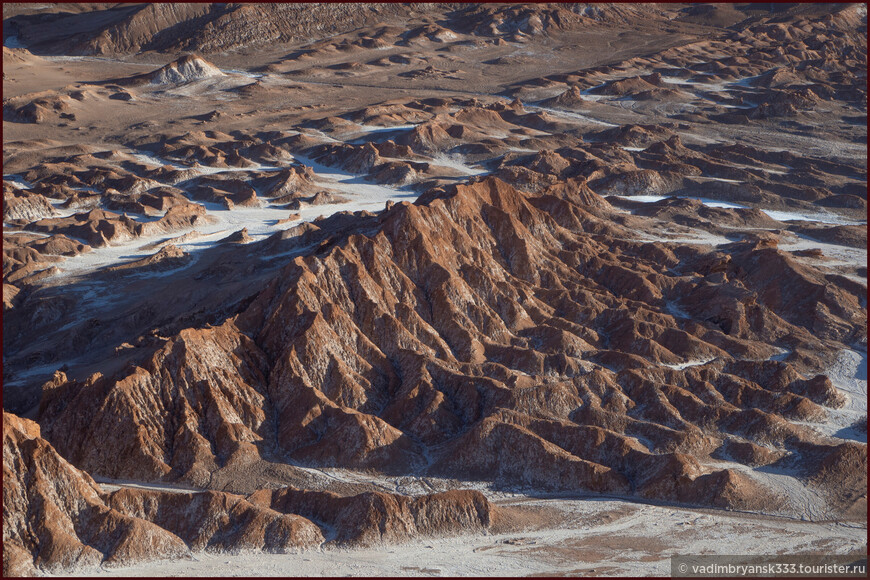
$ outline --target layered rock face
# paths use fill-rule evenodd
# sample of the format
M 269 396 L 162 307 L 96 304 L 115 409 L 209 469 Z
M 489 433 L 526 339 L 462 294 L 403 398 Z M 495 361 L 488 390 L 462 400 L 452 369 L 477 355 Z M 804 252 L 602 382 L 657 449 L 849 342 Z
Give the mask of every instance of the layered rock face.
M 75 16 L 78 9 L 55 19 L 35 18 L 31 15 L 11 14 L 16 30 L 29 45 L 75 54 L 117 55 L 150 50 L 170 51 L 193 50 L 209 53 L 295 41 L 329 40 L 336 32 L 393 22 L 403 33 L 408 23 L 407 7 L 392 4 L 368 3 L 364 6 L 351 3 L 327 4 L 285 3 L 273 5 L 240 6 L 230 5 L 202 6 L 155 3 L 139 7 L 111 7 L 105 16 L 85 27 Z M 587 13 L 592 9 L 583 4 L 572 6 L 570 10 L 559 7 L 480 7 L 476 5 L 439 6 L 424 4 L 414 9 L 419 15 L 443 18 L 445 12 L 459 10 L 444 26 L 433 24 L 417 26 L 406 35 L 405 45 L 429 39 L 438 42 L 451 41 L 459 31 L 483 37 L 506 36 L 516 43 L 550 30 L 571 29 L 590 20 L 579 16 L 577 12 Z M 630 17 L 644 17 L 661 12 L 653 7 L 596 7 L 594 16 L 595 20 L 616 21 Z M 167 29 L 184 29 L 184 34 L 165 34 Z M 358 46 L 372 47 L 372 39 Z
M 844 401 L 827 377 L 798 374 L 819 366 L 826 355 L 866 333 L 860 297 L 827 285 L 821 277 L 765 243 L 741 242 L 729 253 L 626 240 L 621 226 L 597 216 L 606 204 L 586 204 L 595 194 L 582 187 L 557 189 L 532 197 L 492 177 L 474 183 L 429 192 L 415 204 L 402 203 L 356 227 L 330 228 L 330 219 L 319 222 L 319 250 L 295 259 L 243 312 L 217 327 L 185 330 L 165 343 L 146 364 L 111 378 L 96 375 L 82 383 L 60 376 L 46 386 L 38 419 L 62 455 L 89 472 L 107 477 L 186 482 L 207 487 L 212 473 L 229 465 L 272 459 L 315 465 L 487 480 L 511 487 L 637 495 L 654 499 L 746 509 L 787 502 L 738 471 L 702 466 L 711 453 L 735 447 L 759 451 L 728 456 L 747 465 L 764 459 L 794 465 L 802 455 L 840 453 L 810 430 L 791 422 L 821 421 Z M 784 361 L 773 359 L 782 349 L 793 351 Z M 111 454 L 99 441 L 115 441 Z
M 4 450 L 3 499 L 4 515 L 3 538 L 3 560 L 4 576 L 30 575 L 37 569 L 56 572 L 79 566 L 120 563 L 144 559 L 176 557 L 187 553 L 186 545 L 176 536 L 154 525 L 111 509 L 103 502 L 100 489 L 87 474 L 75 468 L 57 454 L 50 444 L 40 437 L 39 425 L 4 412 L 3 421 Z
M 41 435 L 38 424 L 4 412 L 3 576 L 33 575 L 39 572 L 61 573 L 84 566 L 124 566 L 155 559 L 187 557 L 194 550 L 226 551 L 255 550 L 280 553 L 319 546 L 327 541 L 344 546 L 372 545 L 423 535 L 484 531 L 497 524 L 500 512 L 479 492 L 457 491 L 411 498 L 385 493 L 369 493 L 345 497 L 329 492 L 307 492 L 291 488 L 258 491 L 247 497 L 216 491 L 190 492 L 169 488 L 165 491 L 127 488 L 106 492 L 86 473 L 67 463 Z
M 455 490 L 437 494 L 411 497 L 378 492 L 371 492 L 344 498 L 332 492 L 309 491 L 286 488 L 281 490 L 261 490 L 248 497 L 252 503 L 283 512 L 296 513 L 325 524 L 336 533 L 335 542 L 346 545 L 373 545 L 404 540 L 409 537 L 429 536 L 454 533 L 458 530 L 469 532 L 483 532 L 497 525 L 502 512 L 487 501 L 483 493 L 466 490 Z

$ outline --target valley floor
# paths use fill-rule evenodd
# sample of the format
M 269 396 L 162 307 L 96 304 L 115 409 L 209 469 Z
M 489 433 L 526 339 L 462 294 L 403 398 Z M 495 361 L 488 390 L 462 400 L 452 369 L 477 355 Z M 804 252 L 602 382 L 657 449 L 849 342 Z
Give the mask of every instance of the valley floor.
M 863 524 L 804 521 L 747 514 L 640 504 L 618 500 L 539 499 L 515 496 L 495 503 L 551 513 L 558 512 L 566 519 L 559 526 L 521 532 L 413 540 L 403 544 L 361 549 L 321 549 L 289 554 L 245 553 L 234 555 L 199 552 L 191 559 L 155 562 L 120 568 L 81 569 L 77 575 L 122 576 L 520 576 L 552 575 L 669 576 L 671 555 L 707 554 L 797 554 L 806 553 L 863 554 L 867 530 Z

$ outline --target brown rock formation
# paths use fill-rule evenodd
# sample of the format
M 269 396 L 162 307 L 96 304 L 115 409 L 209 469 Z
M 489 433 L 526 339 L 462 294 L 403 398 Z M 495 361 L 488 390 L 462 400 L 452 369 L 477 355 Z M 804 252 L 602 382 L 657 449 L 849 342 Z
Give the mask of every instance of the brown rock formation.
M 458 490 L 437 494 L 412 497 L 376 492 L 344 497 L 328 492 L 317 492 L 286 488 L 279 490 L 261 490 L 248 497 L 252 503 L 286 513 L 295 513 L 325 524 L 336 531 L 335 543 L 342 545 L 375 545 L 398 541 L 408 537 L 431 536 L 485 531 L 494 526 L 499 517 L 499 511 L 478 491 Z
M 106 495 L 104 500 L 111 508 L 129 516 L 153 523 L 183 539 L 192 550 L 235 552 L 239 550 L 260 550 L 265 552 L 282 553 L 303 548 L 318 547 L 324 540 L 322 530 L 309 520 L 291 513 L 281 513 L 264 506 L 254 504 L 240 496 L 219 492 L 183 493 L 152 491 L 124 488 Z
M 188 552 L 184 543 L 176 536 L 153 524 L 121 513 L 107 506 L 103 501 L 98 487 L 91 478 L 68 463 L 40 436 L 39 425 L 4 412 L 3 420 L 4 442 L 3 505 L 4 575 L 31 575 L 37 569 L 58 573 L 81 566 L 128 564 L 135 561 L 180 556 Z
M 758 443 L 771 441 L 772 426 L 749 429 L 742 417 L 756 413 L 770 426 L 786 417 L 804 421 L 824 418 L 824 406 L 840 405 L 829 384 L 803 381 L 787 362 L 757 361 L 775 354 L 771 345 L 817 344 L 821 353 L 824 340 L 853 340 L 865 327 L 857 297 L 823 288 L 814 275 L 775 249 L 747 244 L 722 263 L 714 254 L 613 239 L 619 230 L 590 214 L 592 194 L 566 187 L 530 198 L 496 179 L 429 193 L 417 204 L 398 204 L 380 218 L 377 235 L 343 234 L 329 243 L 329 219 L 310 235 L 326 236 L 319 254 L 299 257 L 236 318 L 216 328 L 182 331 L 141 367 L 114 378 L 94 376 L 86 382 L 67 381 L 47 387 L 40 417 L 52 442 L 76 464 L 103 476 L 183 480 L 200 485 L 236 455 L 255 461 L 273 447 L 304 463 L 408 473 L 423 469 L 434 474 L 546 488 L 638 493 L 646 497 L 710 505 L 750 506 L 760 490 L 736 471 L 711 471 L 697 463 L 732 433 Z M 581 427 L 625 450 L 604 454 L 577 439 Z M 95 443 L 110 433 L 126 461 L 108 458 Z M 727 360 L 675 370 L 662 366 L 711 357 Z M 703 280 L 720 262 L 726 277 L 716 287 Z M 801 307 L 796 299 L 817 301 L 823 310 Z M 798 429 L 792 435 L 810 443 L 814 437 Z M 685 319 L 672 314 L 672 303 L 686 313 Z M 769 277 L 769 264 L 778 264 L 775 278 Z M 150 401 L 146 420 L 140 401 Z
M 49 217 L 55 215 L 56 211 L 48 201 L 41 195 L 35 194 L 26 190 L 10 186 L 4 183 L 3 214 L 3 218 L 4 222 L 15 220 L 21 220 L 29 222 L 45 217 Z
M 247 549 L 281 553 L 320 546 L 325 540 L 323 527 L 339 532 L 329 540 L 340 545 L 370 545 L 404 540 L 412 536 L 427 536 L 486 531 L 498 523 L 500 511 L 479 492 L 456 491 L 413 498 L 383 493 L 368 493 L 344 497 L 328 492 L 314 492 L 295 489 L 259 490 L 247 498 L 222 492 L 153 491 L 136 488 L 123 488 L 107 493 L 86 474 L 66 462 L 41 436 L 38 424 L 4 412 L 3 576 L 21 576 L 47 572 L 57 574 L 77 568 L 128 565 L 147 560 L 181 557 L 192 551 L 235 552 Z

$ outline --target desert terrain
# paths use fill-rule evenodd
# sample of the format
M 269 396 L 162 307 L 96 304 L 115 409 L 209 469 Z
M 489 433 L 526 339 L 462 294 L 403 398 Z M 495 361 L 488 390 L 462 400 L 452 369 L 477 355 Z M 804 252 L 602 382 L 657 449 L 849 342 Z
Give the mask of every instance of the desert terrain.
M 8 575 L 669 575 L 672 554 L 867 554 L 867 59 L 866 4 L 3 4 L 3 576 Z

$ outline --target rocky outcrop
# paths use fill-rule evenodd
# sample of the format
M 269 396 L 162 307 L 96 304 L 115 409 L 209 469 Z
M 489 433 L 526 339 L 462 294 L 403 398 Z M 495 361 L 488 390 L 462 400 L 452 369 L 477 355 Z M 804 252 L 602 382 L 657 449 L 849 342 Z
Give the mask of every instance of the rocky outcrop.
M 331 545 L 371 545 L 405 540 L 410 537 L 429 536 L 486 531 L 498 524 L 500 511 L 478 491 L 454 491 L 413 498 L 385 493 L 367 493 L 349 496 L 291 488 L 258 491 L 247 497 L 216 491 L 197 492 L 169 488 L 165 491 L 126 487 L 107 492 L 88 475 L 69 464 L 41 436 L 38 424 L 4 412 L 3 571 L 5 577 L 47 573 L 59 574 L 79 568 L 126 566 L 147 560 L 177 558 L 198 551 L 237 553 L 242 550 L 282 553 L 321 546 L 329 533 Z
M 198 56 L 194 55 L 188 55 L 166 65 L 153 73 L 150 80 L 152 84 L 163 85 L 179 84 L 212 78 L 226 76 L 217 67 Z
M 197 225 L 210 223 L 214 218 L 207 216 L 205 208 L 199 204 L 185 203 L 171 206 L 160 219 L 152 222 L 141 222 L 127 215 L 96 209 L 78 213 L 68 217 L 52 218 L 44 218 L 29 224 L 28 228 L 38 232 L 63 235 L 86 240 L 92 247 L 102 247 L 144 236 L 160 234 L 193 227 Z
M 25 189 L 21 189 L 10 186 L 4 183 L 3 216 L 4 222 L 16 220 L 20 220 L 28 222 L 55 215 L 56 211 L 52 205 L 42 195 L 34 194 Z
M 545 100 L 542 104 L 552 107 L 570 109 L 579 107 L 587 104 L 578 86 L 574 85 L 566 91 L 553 98 Z
M 61 119 L 75 120 L 72 104 L 75 102 L 67 95 L 51 95 L 31 99 L 29 95 L 4 101 L 3 113 L 5 121 L 24 123 L 40 124 L 49 121 Z
M 73 257 L 91 250 L 90 246 L 61 235 L 45 236 L 21 232 L 3 235 L 3 276 L 4 286 L 14 284 L 20 286 L 33 284 L 56 273 L 58 264 L 68 257 Z M 11 307 L 11 302 L 7 305 Z
M 476 183 L 428 192 L 417 204 L 399 204 L 377 218 L 378 233 L 362 236 L 343 226 L 331 235 L 330 217 L 309 234 L 322 250 L 296 259 L 235 318 L 215 328 L 186 330 L 172 338 L 143 365 L 116 377 L 95 376 L 85 382 L 60 379 L 46 386 L 39 418 L 61 453 L 80 466 L 103 476 L 182 481 L 205 486 L 213 472 L 242 458 L 256 462 L 276 451 L 303 463 L 405 474 L 422 469 L 431 474 L 547 489 L 637 493 L 644 497 L 707 505 L 749 506 L 760 489 L 737 472 L 704 468 L 703 460 L 733 434 L 793 454 L 775 424 L 823 420 L 826 408 L 843 404 L 823 376 L 808 382 L 791 366 L 813 358 L 766 362 L 781 347 L 830 349 L 825 341 L 853 340 L 865 329 L 857 296 L 823 287 L 817 277 L 773 247 L 739 244 L 729 255 L 620 240 L 620 228 L 592 214 L 608 208 L 580 184 L 531 197 L 491 177 Z M 105 455 L 95 443 L 110 435 L 124 453 Z M 584 442 L 591 436 L 621 450 L 606 454 Z M 793 428 L 790 436 L 811 444 L 816 438 L 810 431 Z M 820 304 L 815 310 L 790 307 L 800 296 Z M 778 264 L 775 280 L 769 277 L 769 264 Z
M 619 79 L 608 82 L 601 86 L 589 90 L 593 94 L 598 94 L 632 98 L 639 100 L 661 100 L 670 99 L 680 96 L 680 91 L 668 87 L 663 81 L 660 73 L 654 73 L 649 75 Z
M 188 552 L 187 546 L 175 535 L 151 523 L 121 513 L 107 506 L 102 498 L 100 489 L 87 474 L 75 468 L 57 454 L 50 444 L 40 437 L 39 425 L 4 412 L 3 421 L 4 450 L 3 497 L 4 514 L 3 523 L 3 576 L 32 575 L 37 569 L 58 574 L 76 567 L 129 564 L 138 561 L 182 556 Z
M 152 272 L 169 270 L 181 267 L 188 262 L 190 258 L 190 254 L 171 244 L 167 244 L 152 255 L 138 260 L 131 261 L 121 265 L 107 268 L 107 271 L 114 272 L 134 269 L 138 272 Z
M 322 523 L 336 531 L 335 543 L 340 545 L 367 546 L 396 542 L 409 537 L 421 537 L 483 532 L 496 525 L 500 512 L 479 491 L 457 490 L 436 494 L 410 497 L 378 492 L 372 492 L 346 497 L 329 492 L 308 491 L 287 488 L 279 490 L 261 490 L 248 497 L 252 503 L 287 513 L 296 513 Z
M 182 493 L 123 488 L 105 495 L 106 504 L 119 512 L 154 524 L 181 538 L 194 551 L 205 550 L 216 552 L 237 552 L 241 550 L 257 550 L 274 553 L 281 553 L 316 547 L 324 542 L 324 535 L 320 527 L 307 519 L 287 512 L 283 513 L 254 503 L 240 496 L 220 492 Z

